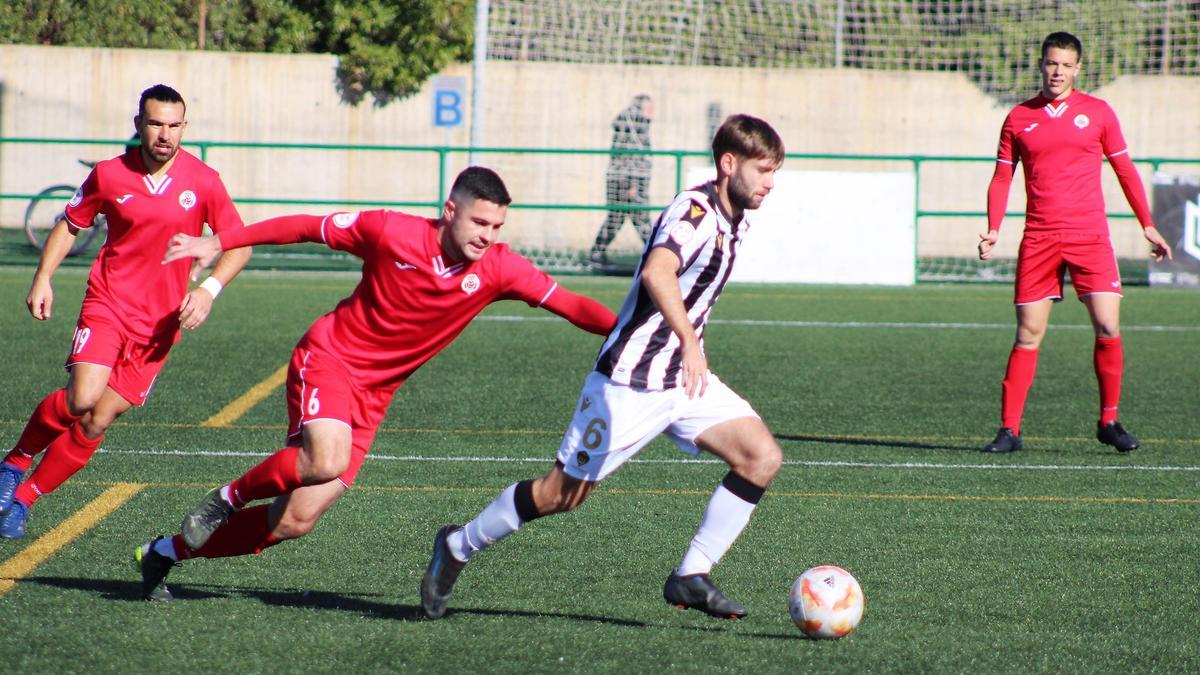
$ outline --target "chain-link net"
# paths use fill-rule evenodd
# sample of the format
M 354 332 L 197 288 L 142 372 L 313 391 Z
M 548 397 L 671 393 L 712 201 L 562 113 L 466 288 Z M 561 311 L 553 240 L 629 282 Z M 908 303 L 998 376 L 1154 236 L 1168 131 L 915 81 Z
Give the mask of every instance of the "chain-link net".
M 1166 0 L 796 0 L 490 0 L 488 59 L 505 61 L 694 67 L 724 67 L 961 73 L 1003 107 L 1028 99 L 1041 36 L 1064 29 L 1082 39 L 1086 67 L 1077 84 L 1083 91 L 1094 90 L 1123 75 L 1167 75 L 1200 76 L 1200 0 Z M 957 232 L 978 227 L 978 218 L 922 218 L 917 242 L 918 278 L 929 281 L 958 280 L 1009 281 L 1014 273 L 1014 259 L 1008 254 L 986 264 L 956 254 L 965 247 L 955 237 Z M 579 249 L 575 254 L 537 260 L 557 270 L 588 268 L 588 251 Z M 608 204 L 636 199 L 636 185 L 610 180 Z M 626 214 L 611 209 L 598 241 L 607 227 L 621 228 Z M 984 163 L 978 180 L 985 185 L 991 167 Z M 924 208 L 962 208 L 949 204 Z M 937 173 L 921 180 L 937 181 Z
M 1031 44 L 1028 35 L 1042 35 L 1069 27 L 1088 47 L 1085 89 L 1094 89 L 1121 75 L 1144 74 L 1200 75 L 1200 2 L 1189 0 L 1087 0 L 1048 2 L 1033 0 L 669 0 L 493 0 L 490 4 L 488 57 L 499 60 L 697 66 L 856 68 L 860 69 L 962 72 L 1001 102 L 1014 103 L 1028 97 L 1028 65 L 1036 59 L 1038 44 Z

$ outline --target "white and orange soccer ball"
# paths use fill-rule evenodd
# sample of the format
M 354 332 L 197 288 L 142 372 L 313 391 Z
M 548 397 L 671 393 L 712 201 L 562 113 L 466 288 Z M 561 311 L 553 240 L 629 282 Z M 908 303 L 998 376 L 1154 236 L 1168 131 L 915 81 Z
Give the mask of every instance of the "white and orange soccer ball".
M 865 605 L 865 600 L 860 584 L 847 570 L 832 565 L 824 565 L 808 569 L 795 580 L 789 595 L 789 611 L 794 622 L 805 634 L 814 639 L 834 639 L 843 637 L 853 631 L 860 623 Z

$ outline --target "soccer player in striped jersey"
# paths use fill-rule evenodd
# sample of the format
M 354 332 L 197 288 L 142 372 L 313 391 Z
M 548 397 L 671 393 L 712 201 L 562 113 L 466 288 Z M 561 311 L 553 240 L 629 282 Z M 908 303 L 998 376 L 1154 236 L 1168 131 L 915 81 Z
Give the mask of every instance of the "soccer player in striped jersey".
M 468 559 L 535 519 L 578 507 L 599 483 L 661 433 L 690 455 L 705 450 L 724 460 L 730 468 L 711 496 L 698 530 L 678 567 L 669 574 L 662 592 L 668 603 L 725 618 L 745 617 L 746 608 L 725 596 L 713 583 L 709 574 L 740 535 L 782 462 L 782 452 L 772 434 L 750 405 L 709 371 L 703 341 L 707 320 L 750 229 L 757 209 L 770 190 L 785 153 L 781 138 L 765 121 L 746 115 L 730 116 L 712 140 L 717 180 L 680 193 L 659 217 L 638 267 L 629 293 L 586 381 L 553 465 L 543 477 L 512 484 L 464 527 L 446 525 L 434 536 L 433 555 L 421 584 L 422 610 L 432 619 L 444 615 L 454 582 Z
M 230 483 L 209 493 L 184 519 L 179 535 L 159 538 L 136 549 L 146 600 L 171 600 L 164 579 L 178 560 L 248 555 L 309 533 L 326 511 L 352 486 L 395 392 L 412 373 L 452 342 L 486 306 L 500 300 L 519 300 L 554 313 L 592 333 L 606 335 L 617 321 L 614 313 L 599 302 L 569 291 L 497 240 L 511 199 L 502 179 L 488 168 L 467 167 L 455 180 L 440 218 L 428 218 L 386 210 L 316 216 L 300 215 L 275 218 L 211 238 L 176 237 L 163 260 L 195 257 L 204 266 L 222 251 L 255 244 L 320 243 L 363 259 L 362 278 L 352 294 L 313 324 L 292 353 L 285 390 L 289 421 L 286 445 Z
M 97 213 L 106 215 L 109 232 L 93 263 L 66 365 L 67 384 L 41 400 L 13 448 L 0 464 L 0 537 L 22 537 L 33 504 L 62 484 L 88 463 L 114 421 L 131 408 L 144 404 L 172 346 L 180 339 L 180 328 L 195 329 L 205 321 L 221 288 L 232 280 L 249 260 L 249 249 L 224 255 L 208 279 L 189 291 L 189 264 L 185 261 L 163 266 L 161 259 L 171 237 L 177 233 L 200 234 L 206 224 L 218 232 L 242 229 L 242 222 L 217 172 L 179 146 L 186 126 L 186 105 L 177 91 L 161 83 L 142 91 L 134 124 L 141 142 L 114 158 L 98 162 L 65 209 L 65 217 L 53 229 L 46 242 L 26 301 L 35 320 L 50 320 L 54 302 L 51 278 L 69 251 L 79 230 L 90 228 Z M 24 475 L 43 450 L 45 455 L 26 479 Z
M 1001 129 L 995 172 L 987 192 L 988 232 L 981 234 L 978 249 L 980 260 L 989 259 L 997 242 L 1017 161 L 1024 164 L 1027 200 L 1025 229 L 1018 255 L 1014 296 L 1017 330 L 1002 386 L 1001 425 L 993 441 L 982 448 L 983 452 L 1004 453 L 1022 449 L 1021 422 L 1027 395 L 1035 375 L 1039 348 L 1047 329 L 1052 305 L 1063 298 L 1064 273 L 1068 270 L 1078 298 L 1086 305 L 1094 328 L 1094 368 L 1098 382 L 1100 405 L 1096 439 L 1124 453 L 1136 449 L 1140 442 L 1117 421 L 1123 365 L 1123 349 L 1119 326 L 1121 282 L 1107 223 L 1101 185 L 1102 158 L 1107 157 L 1156 259 L 1171 258 L 1171 249 L 1153 224 L 1144 188 L 1130 157 L 1116 116 L 1106 102 L 1073 89 L 1082 64 L 1082 45 L 1074 35 L 1057 31 L 1044 38 L 1040 66 L 1042 85 L 1039 95 L 1012 108 Z

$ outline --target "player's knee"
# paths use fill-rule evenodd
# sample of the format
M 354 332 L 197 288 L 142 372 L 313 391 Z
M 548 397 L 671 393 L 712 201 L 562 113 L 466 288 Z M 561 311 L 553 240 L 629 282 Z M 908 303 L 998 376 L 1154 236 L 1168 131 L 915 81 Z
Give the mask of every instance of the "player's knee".
M 782 450 L 772 437 L 758 445 L 750 461 L 752 473 L 766 481 L 771 481 L 781 468 L 783 461 Z
M 67 390 L 65 403 L 68 411 L 73 417 L 81 417 L 93 410 L 99 401 L 100 395 L 89 392 L 81 392 L 68 388 Z
M 308 455 L 300 463 L 300 477 L 307 484 L 320 484 L 336 479 L 346 472 L 349 466 L 349 452 L 326 452 L 304 453 Z
M 1044 336 L 1044 332 L 1022 331 L 1019 330 L 1013 345 L 1017 348 L 1028 350 L 1038 350 Z
M 94 439 L 104 435 L 108 429 L 116 419 L 116 415 L 104 415 L 93 413 L 80 416 L 79 424 L 85 436 Z

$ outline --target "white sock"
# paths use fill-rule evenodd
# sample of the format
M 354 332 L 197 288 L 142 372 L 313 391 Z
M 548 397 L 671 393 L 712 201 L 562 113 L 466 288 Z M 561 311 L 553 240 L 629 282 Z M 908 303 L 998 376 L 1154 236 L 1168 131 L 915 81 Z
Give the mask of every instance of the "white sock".
M 708 574 L 727 552 L 748 523 L 756 505 L 746 501 L 732 493 L 723 483 L 718 485 L 709 501 L 700 526 L 676 572 L 680 576 L 700 574 Z
M 520 528 L 522 522 L 517 512 L 514 498 L 516 487 L 515 483 L 506 488 L 499 496 L 472 520 L 465 525 L 463 529 L 450 534 L 447 538 L 448 547 L 453 556 L 461 561 L 467 561 L 476 553 L 485 549 L 516 531 Z
M 172 560 L 178 561 L 178 560 L 171 537 L 163 537 L 152 543 L 153 550 L 159 554 Z

